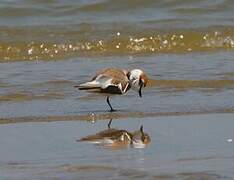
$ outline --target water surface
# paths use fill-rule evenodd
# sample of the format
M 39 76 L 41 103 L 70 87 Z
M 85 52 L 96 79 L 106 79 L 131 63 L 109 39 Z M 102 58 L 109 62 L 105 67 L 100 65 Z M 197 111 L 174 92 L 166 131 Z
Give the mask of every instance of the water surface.
M 155 0 L 137 1 L 91 0 L 87 1 L 79 0 L 17 0 L 2 0 L 0 4 L 0 165 L 0 179 L 80 179 L 179 179 L 233 179 L 233 125 L 234 99 L 234 23 L 234 3 L 230 0 L 190 0 L 186 1 L 176 0 L 154 1 Z M 141 68 L 151 77 L 148 86 L 143 89 L 143 98 L 138 98 L 138 93 L 131 91 L 124 95 L 111 97 L 111 103 L 117 112 L 111 113 L 103 95 L 80 92 L 73 86 L 90 79 L 99 69 L 113 66 L 126 69 Z M 112 117 L 114 121 L 113 126 L 131 131 L 137 129 L 142 125 L 153 141 L 146 149 L 130 149 L 113 151 L 82 143 L 77 143 L 76 139 L 101 131 Z
M 114 119 L 111 125 L 115 128 L 134 130 L 138 128 L 141 124 L 144 124 L 144 129 L 151 137 L 151 143 L 144 149 L 132 149 L 112 150 L 104 148 L 87 143 L 76 142 L 77 139 L 86 135 L 92 134 L 107 128 L 107 121 L 97 121 L 94 125 L 90 122 L 84 121 L 55 122 L 47 123 L 27 123 L 11 125 L 0 125 L 1 138 L 1 147 L 0 152 L 1 156 L 0 167 L 2 178 L 16 179 L 72 179 L 77 178 L 94 179 L 150 179 L 148 178 L 159 179 L 161 178 L 170 179 L 233 179 L 233 160 L 234 156 L 233 151 L 233 143 L 227 140 L 233 137 L 233 114 L 210 114 L 206 115 L 171 116 L 162 117 L 132 118 Z
M 91 57 L 95 56 L 130 55 L 134 54 L 139 55 L 148 55 L 162 53 L 179 53 L 202 52 L 227 51 L 233 51 L 234 45 L 233 22 L 233 11 L 234 3 L 230 0 L 219 0 L 213 1 L 209 0 L 201 1 L 197 1 L 191 0 L 186 2 L 179 0 L 154 1 L 150 0 L 144 1 L 133 1 L 129 0 L 125 1 L 103 0 L 78 1 L 72 0 L 66 1 L 62 0 L 56 1 L 35 1 L 22 0 L 18 1 L 4 1 L 0 3 L 0 62 L 16 61 L 49 60 L 65 60 L 70 58 L 87 56 Z

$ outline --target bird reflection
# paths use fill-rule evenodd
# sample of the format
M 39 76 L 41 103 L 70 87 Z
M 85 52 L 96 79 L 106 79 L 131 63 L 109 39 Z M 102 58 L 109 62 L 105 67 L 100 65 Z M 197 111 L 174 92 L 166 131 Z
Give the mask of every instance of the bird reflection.
M 112 118 L 108 123 L 108 128 L 95 134 L 80 138 L 78 141 L 80 142 L 85 141 L 96 144 L 97 145 L 101 145 L 101 146 L 113 149 L 122 149 L 130 147 L 135 148 L 142 148 L 146 147 L 146 145 L 150 143 L 151 140 L 149 135 L 143 131 L 143 126 L 140 127 L 139 130 L 133 131 L 135 132 L 130 132 L 126 130 L 122 129 L 117 129 L 111 128 Z

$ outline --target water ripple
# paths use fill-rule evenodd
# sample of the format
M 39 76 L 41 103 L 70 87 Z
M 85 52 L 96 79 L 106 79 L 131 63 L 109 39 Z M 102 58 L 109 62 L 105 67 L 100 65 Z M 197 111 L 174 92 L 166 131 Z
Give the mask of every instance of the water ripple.
M 91 25 L 87 25 L 83 24 L 80 28 L 77 27 L 72 30 L 64 29 L 60 27 L 53 26 L 45 28 L 41 27 L 37 29 L 36 27 L 30 28 L 1 28 L 2 33 L 0 38 L 4 40 L 0 43 L 0 62 L 10 61 L 41 60 L 52 60 L 65 59 L 79 56 L 98 56 L 121 55 L 141 55 L 139 54 L 149 55 L 161 53 L 180 53 L 203 52 L 228 51 L 234 51 L 234 32 L 232 27 L 216 30 L 204 29 L 206 30 L 178 30 L 171 32 L 163 32 L 155 30 L 150 30 L 142 32 L 129 28 L 130 33 L 122 30 L 116 31 L 110 27 L 105 30 L 100 29 Z

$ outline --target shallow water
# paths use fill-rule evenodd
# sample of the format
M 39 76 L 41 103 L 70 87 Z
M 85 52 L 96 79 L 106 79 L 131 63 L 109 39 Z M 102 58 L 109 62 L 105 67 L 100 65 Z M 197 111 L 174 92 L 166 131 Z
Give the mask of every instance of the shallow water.
M 111 100 L 114 107 L 119 110 L 119 114 L 134 114 L 134 112 L 149 113 L 147 112 L 162 113 L 175 112 L 179 113 L 204 112 L 208 111 L 215 112 L 220 112 L 233 111 L 234 107 L 233 94 L 234 80 L 232 74 L 234 70 L 233 53 L 221 53 L 209 54 L 169 55 L 126 57 L 79 58 L 67 61 L 49 62 L 39 61 L 38 63 L 32 62 L 2 63 L 0 67 L 0 79 L 3 87 L 0 90 L 0 102 L 1 118 L 5 118 L 35 116 L 56 116 L 89 115 L 90 113 L 101 114 L 109 110 L 104 96 L 79 91 L 73 86 L 87 80 L 98 70 L 102 68 L 111 66 L 122 67 L 129 69 L 140 67 L 146 71 L 151 79 L 148 88 L 143 89 L 143 98 L 139 98 L 136 92 L 130 91 L 125 95 L 112 97 Z
M 24 62 L 2 63 L 0 67 L 1 83 L 0 109 L 1 113 L 0 126 L 1 137 L 0 142 L 1 146 L 0 153 L 0 173 L 2 178 L 17 179 L 74 179 L 80 178 L 91 179 L 158 179 L 162 178 L 169 179 L 189 179 L 193 178 L 210 179 L 233 179 L 233 143 L 228 141 L 233 138 L 233 114 L 234 110 L 233 91 L 233 77 L 232 73 L 234 69 L 232 61 L 233 53 L 218 53 L 161 55 L 153 56 L 132 56 L 92 58 L 79 58 L 66 61 L 48 62 L 43 61 L 35 62 Z M 104 96 L 77 91 L 73 86 L 88 79 L 93 71 L 109 66 L 123 67 L 123 61 L 125 68 L 141 67 L 147 72 L 151 80 L 148 88 L 143 89 L 143 98 L 139 98 L 137 92 L 129 91 L 126 95 L 111 97 L 112 105 L 119 111 L 110 113 Z M 140 149 L 112 150 L 103 148 L 90 144 L 75 142 L 80 138 L 101 131 L 107 127 L 107 123 L 110 118 L 114 118 L 113 127 L 121 128 L 132 131 L 138 129 L 143 123 L 145 131 L 151 136 L 151 143 L 146 149 Z
M 77 178 L 94 179 L 147 179 L 151 178 L 158 179 L 162 178 L 169 179 L 230 179 L 234 178 L 233 173 L 234 159 L 233 148 L 234 150 L 233 142 L 229 142 L 228 139 L 233 138 L 233 114 L 209 114 L 205 115 L 169 116 L 164 117 L 132 118 L 114 119 L 111 125 L 115 128 L 134 130 L 139 128 L 141 124 L 144 124 L 144 130 L 150 135 L 152 142 L 144 149 L 131 149 L 113 150 L 107 149 L 87 143 L 75 141 L 84 136 L 95 133 L 99 131 L 107 128 L 107 121 L 98 121 L 94 124 L 86 121 L 53 122 L 49 123 L 28 123 L 0 126 L 1 144 L 0 155 L 1 153 L 0 169 L 2 178 L 16 179 L 51 179 L 55 178 L 62 179 L 72 179 Z
M 88 0 L 90 1 L 76 0 L 37 1 L 29 0 L 5 0 L 0 2 L 0 167 L 0 179 L 75 179 L 79 178 L 92 179 L 233 179 L 233 140 L 234 86 L 234 21 L 233 0 L 191 0 L 187 1 L 175 0 L 155 1 L 151 0 L 141 1 Z M 73 86 L 90 79 L 99 69 L 113 66 L 127 69 L 142 68 L 150 78 L 148 86 L 142 90 L 143 98 L 139 98 L 137 93 L 131 90 L 125 95 L 111 97 L 111 103 L 118 111 L 110 113 L 104 96 L 79 91 Z M 89 144 L 75 142 L 80 138 L 100 131 L 106 128 L 108 120 L 114 119 L 113 125 L 130 131 L 138 129 L 142 123 L 151 140 L 150 146 L 144 149 L 109 150 Z

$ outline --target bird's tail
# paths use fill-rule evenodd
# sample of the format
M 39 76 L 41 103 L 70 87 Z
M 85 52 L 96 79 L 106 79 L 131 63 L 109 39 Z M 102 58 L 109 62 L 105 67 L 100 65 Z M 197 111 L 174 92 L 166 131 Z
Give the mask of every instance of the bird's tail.
M 80 89 L 78 90 L 86 90 L 93 89 L 97 89 L 101 88 L 100 83 L 99 83 L 95 81 L 89 81 L 91 82 L 86 82 L 78 85 L 76 86 L 73 87 Z

